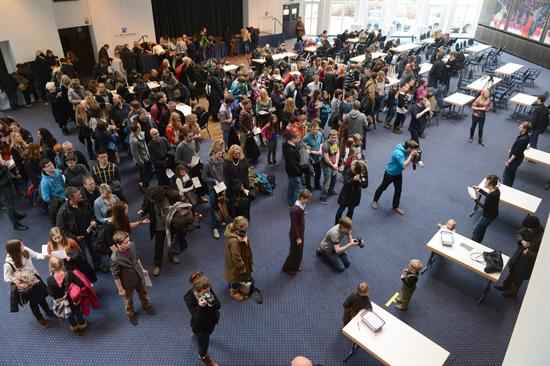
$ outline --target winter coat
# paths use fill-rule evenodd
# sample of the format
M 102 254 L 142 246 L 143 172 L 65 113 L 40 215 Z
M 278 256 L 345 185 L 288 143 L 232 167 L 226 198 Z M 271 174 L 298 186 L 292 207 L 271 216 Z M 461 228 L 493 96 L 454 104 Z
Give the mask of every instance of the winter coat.
M 236 234 L 232 223 L 227 226 L 224 234 L 227 240 L 227 244 L 225 249 L 224 266 L 224 277 L 227 282 L 232 283 L 238 283 L 250 279 L 253 269 L 253 257 L 250 245 L 250 239 L 248 238 L 248 242 Z
M 522 227 L 518 232 L 516 236 L 518 246 L 514 254 L 507 264 L 510 270 L 510 275 L 519 280 L 525 280 L 530 278 L 536 259 L 539 248 L 541 243 L 543 231 L 535 232 L 533 229 Z M 523 253 L 524 249 L 521 242 L 523 240 L 530 242 L 529 250 L 525 254 Z
M 368 187 L 368 174 L 362 176 L 362 180 L 358 182 L 353 179 L 354 175 L 353 171 L 355 166 L 360 162 L 358 161 L 353 161 L 350 168 L 346 168 L 343 173 L 343 179 L 344 183 L 338 198 L 338 205 L 346 207 L 355 207 L 359 205 L 361 198 L 361 190 Z
M 356 293 L 354 293 L 348 296 L 343 304 L 344 309 L 343 318 L 342 318 L 344 325 L 350 322 L 361 310 L 366 309 L 372 309 L 372 305 L 368 296 L 362 296 Z
M 214 305 L 211 307 L 207 305 L 203 307 L 198 305 L 198 301 L 192 289 L 184 295 L 184 299 L 191 316 L 191 321 L 190 323 L 193 333 L 198 334 L 211 334 L 219 320 L 220 315 L 219 312 L 221 305 L 219 300 L 211 288 L 210 292 L 214 298 Z

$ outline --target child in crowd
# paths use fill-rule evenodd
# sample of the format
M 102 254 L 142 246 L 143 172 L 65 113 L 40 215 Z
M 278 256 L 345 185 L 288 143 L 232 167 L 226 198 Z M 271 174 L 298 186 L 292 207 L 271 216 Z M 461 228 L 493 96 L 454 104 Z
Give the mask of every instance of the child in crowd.
M 62 145 L 60 144 L 55 144 L 53 148 L 54 158 L 54 165 L 56 169 L 63 170 L 63 152 Z
M 347 297 L 343 304 L 344 309 L 343 318 L 343 324 L 345 325 L 355 317 L 358 313 L 364 309 L 366 310 L 373 309 L 368 295 L 370 290 L 369 284 L 366 282 L 361 282 L 357 287 L 356 291 Z
M 278 127 L 278 119 L 276 114 L 270 114 L 270 118 L 268 123 L 264 125 L 261 131 L 262 137 L 267 141 L 268 155 L 268 164 L 272 167 L 278 164 L 276 160 L 277 139 Z
M 456 232 L 456 220 L 452 219 L 449 219 L 446 224 L 444 224 L 438 223 L 437 225 L 439 229 L 445 229 L 454 232 Z
M 415 291 L 420 271 L 422 267 L 422 262 L 417 259 L 412 259 L 409 263 L 407 268 L 404 269 L 400 277 L 403 284 L 401 288 L 400 296 L 397 300 L 397 309 L 402 310 L 408 309 L 407 308 L 413 293 Z

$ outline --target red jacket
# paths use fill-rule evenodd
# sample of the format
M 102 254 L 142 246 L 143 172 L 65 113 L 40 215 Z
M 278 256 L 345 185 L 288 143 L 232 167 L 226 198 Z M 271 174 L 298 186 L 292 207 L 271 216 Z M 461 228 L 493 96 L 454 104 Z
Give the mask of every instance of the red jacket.
M 77 276 L 84 284 L 84 286 L 80 288 L 72 283 L 68 290 L 70 296 L 74 304 L 80 303 L 81 308 L 83 316 L 89 316 L 90 312 L 90 305 L 95 309 L 99 308 L 99 303 L 97 295 L 91 283 L 88 279 L 83 273 L 78 270 L 73 270 L 73 274 Z

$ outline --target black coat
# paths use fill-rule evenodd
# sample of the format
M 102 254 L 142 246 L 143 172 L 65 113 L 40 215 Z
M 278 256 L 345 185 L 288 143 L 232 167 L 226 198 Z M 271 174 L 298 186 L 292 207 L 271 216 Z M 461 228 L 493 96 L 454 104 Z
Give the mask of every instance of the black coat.
M 184 295 L 184 299 L 191 316 L 191 321 L 190 323 L 193 333 L 198 334 L 211 334 L 218 322 L 220 317 L 219 310 L 221 305 L 219 300 L 212 289 L 210 291 L 214 298 L 214 306 L 212 307 L 207 306 L 203 307 L 199 306 L 195 295 L 192 289 Z
M 536 259 L 542 238 L 543 230 L 536 231 L 530 228 L 522 227 L 518 232 L 516 237 L 518 246 L 515 253 L 508 262 L 508 266 L 510 270 L 510 275 L 514 277 L 517 280 L 522 280 L 529 279 L 531 275 Z M 523 240 L 530 242 L 529 250 L 525 254 L 523 253 L 524 249 L 521 242 Z
M 249 186 L 248 175 L 248 171 L 249 167 L 247 162 L 244 158 L 243 160 L 239 160 L 239 162 L 236 166 L 232 161 L 225 160 L 224 175 L 225 175 L 224 180 L 231 195 L 240 190 L 242 184 L 246 190 Z
M 300 166 L 300 154 L 298 149 L 295 145 L 288 142 L 283 143 L 283 154 L 285 161 L 285 171 L 289 177 L 299 177 L 303 174 Z
M 46 95 L 46 100 L 50 105 L 55 121 L 60 125 L 66 125 L 68 116 L 67 115 L 67 111 L 66 106 L 61 99 L 61 95 L 57 90 L 52 93 L 48 91 Z
M 533 113 L 532 122 L 532 127 L 533 131 L 537 131 L 539 133 L 543 133 L 546 129 L 548 125 L 549 121 L 549 112 L 547 107 L 545 107 L 543 103 L 537 105 Z
M 60 287 L 52 274 L 47 280 L 47 284 L 48 292 L 52 298 L 57 299 L 63 297 L 68 290 L 70 284 L 73 283 L 79 287 L 83 287 L 84 285 L 80 279 L 75 275 L 71 272 L 65 272 L 65 277 Z M 71 304 L 72 302 L 69 295 L 67 298 Z
M 362 180 L 358 182 L 358 181 L 353 180 L 354 175 L 351 170 L 351 168 L 346 168 L 343 173 L 343 177 L 344 183 L 338 198 L 338 204 L 342 206 L 349 207 L 355 207 L 359 205 L 361 198 L 361 190 L 368 187 L 368 175 L 362 176 Z

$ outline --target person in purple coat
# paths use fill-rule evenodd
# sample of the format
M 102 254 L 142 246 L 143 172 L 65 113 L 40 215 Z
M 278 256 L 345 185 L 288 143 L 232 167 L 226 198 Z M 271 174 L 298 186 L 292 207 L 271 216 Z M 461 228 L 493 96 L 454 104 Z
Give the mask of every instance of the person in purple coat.
M 312 194 L 309 190 L 305 189 L 300 192 L 298 199 L 290 209 L 290 220 L 291 222 L 289 234 L 290 240 L 290 244 L 289 253 L 282 268 L 282 271 L 290 275 L 294 275 L 299 271 L 301 271 L 301 264 L 303 252 L 305 224 L 305 204 L 311 201 Z

